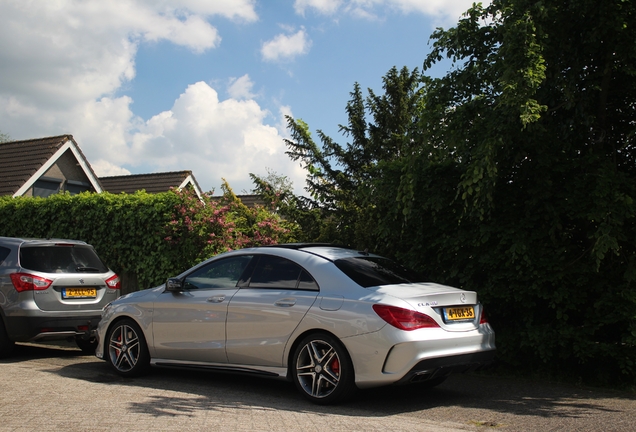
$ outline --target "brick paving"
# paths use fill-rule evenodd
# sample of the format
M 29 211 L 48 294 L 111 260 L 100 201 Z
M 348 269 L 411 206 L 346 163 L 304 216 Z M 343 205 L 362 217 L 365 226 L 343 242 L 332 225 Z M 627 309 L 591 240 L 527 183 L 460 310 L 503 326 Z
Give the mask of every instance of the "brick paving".
M 0 360 L 0 431 L 208 431 L 441 431 L 615 431 L 636 430 L 636 399 L 633 394 L 585 389 L 492 377 L 470 375 L 453 377 L 436 389 L 422 390 L 412 387 L 376 389 L 360 392 L 354 400 L 342 405 L 325 407 L 314 405 L 302 399 L 291 383 L 241 376 L 187 371 L 157 370 L 145 377 L 125 380 L 111 372 L 106 363 L 90 356 L 84 356 L 72 346 L 45 347 L 37 345 L 21 345 L 13 358 Z

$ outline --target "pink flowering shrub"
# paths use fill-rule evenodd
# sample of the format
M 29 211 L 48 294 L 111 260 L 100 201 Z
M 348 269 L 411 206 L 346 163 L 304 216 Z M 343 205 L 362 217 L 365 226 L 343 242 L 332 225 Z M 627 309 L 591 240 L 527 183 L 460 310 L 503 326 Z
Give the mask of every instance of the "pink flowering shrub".
M 223 198 L 212 198 L 208 193 L 199 198 L 192 190 L 172 191 L 177 195 L 178 199 L 166 228 L 164 240 L 179 251 L 179 259 L 183 261 L 184 269 L 201 261 L 220 253 L 246 247 L 268 245 L 293 241 L 294 226 L 262 207 L 248 208 L 235 196 L 226 183 Z

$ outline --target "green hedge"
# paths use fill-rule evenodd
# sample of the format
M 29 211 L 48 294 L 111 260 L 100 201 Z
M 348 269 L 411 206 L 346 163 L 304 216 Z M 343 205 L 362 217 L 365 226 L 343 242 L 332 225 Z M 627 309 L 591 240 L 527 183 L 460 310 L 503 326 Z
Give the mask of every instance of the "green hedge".
M 155 286 L 201 261 L 221 252 L 247 246 L 292 241 L 295 228 L 263 208 L 248 209 L 237 200 L 231 192 L 221 201 L 212 201 L 207 195 L 200 199 L 190 192 L 170 192 L 155 194 L 139 192 L 134 194 L 82 193 L 78 195 L 58 194 L 45 198 L 17 197 L 0 197 L 0 236 L 17 237 L 78 239 L 90 243 L 110 268 L 122 277 L 122 293 Z

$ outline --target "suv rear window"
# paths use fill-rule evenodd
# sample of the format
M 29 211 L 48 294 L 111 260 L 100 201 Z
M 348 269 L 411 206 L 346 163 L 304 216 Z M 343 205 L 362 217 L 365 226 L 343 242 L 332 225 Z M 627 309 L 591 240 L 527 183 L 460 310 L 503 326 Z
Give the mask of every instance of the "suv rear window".
M 92 247 L 81 245 L 54 244 L 49 246 L 23 246 L 20 250 L 20 264 L 23 268 L 35 271 L 50 273 L 103 273 L 108 272 L 108 268 L 97 255 Z
M 339 269 L 355 282 L 361 286 L 366 288 L 376 286 L 407 283 L 425 282 L 429 281 L 424 276 L 417 273 L 402 266 L 397 263 L 386 258 L 374 257 L 358 257 L 354 258 L 349 258 L 339 259 L 334 262 Z

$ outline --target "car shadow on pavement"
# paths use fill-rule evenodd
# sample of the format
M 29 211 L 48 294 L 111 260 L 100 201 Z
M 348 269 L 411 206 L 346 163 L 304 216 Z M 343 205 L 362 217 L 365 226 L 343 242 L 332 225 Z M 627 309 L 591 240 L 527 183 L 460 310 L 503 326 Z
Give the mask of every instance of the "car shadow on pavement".
M 610 415 L 621 409 L 608 408 L 608 404 L 599 401 L 613 398 L 626 399 L 631 403 L 636 401 L 635 395 L 619 392 L 592 390 L 514 378 L 469 374 L 452 376 L 436 388 L 426 389 L 416 386 L 392 386 L 359 391 L 351 401 L 335 406 L 317 406 L 302 398 L 292 383 L 252 376 L 202 371 L 153 368 L 148 375 L 132 379 L 123 378 L 113 372 L 107 363 L 96 359 L 68 365 L 53 371 L 63 377 L 78 379 L 100 384 L 129 386 L 150 389 L 145 398 L 129 401 L 129 408 L 132 413 L 141 413 L 154 416 L 190 416 L 200 410 L 210 411 L 230 409 L 242 409 L 285 410 L 295 412 L 327 413 L 333 415 L 379 417 L 418 412 L 435 412 L 437 416 L 457 420 L 457 409 L 464 409 L 470 418 L 470 410 L 487 410 L 513 416 L 573 418 L 588 416 Z
M 454 429 L 478 430 L 503 428 L 510 431 L 581 430 L 636 430 L 636 396 L 632 393 L 576 387 L 526 379 L 477 374 L 454 375 L 436 388 L 425 389 L 420 386 L 392 386 L 359 391 L 351 401 L 333 406 L 319 406 L 306 401 L 289 382 L 252 376 L 236 375 L 205 371 L 179 370 L 154 368 L 147 376 L 129 379 L 118 376 L 106 362 L 84 354 L 70 342 L 65 346 L 18 345 L 12 358 L 0 360 L 0 364 L 12 364 L 46 374 L 50 374 L 53 381 L 43 380 L 62 395 L 80 388 L 91 394 L 107 394 L 118 395 L 112 400 L 121 414 L 142 415 L 170 421 L 181 419 L 234 417 L 242 412 L 250 419 L 282 414 L 292 422 L 309 417 L 309 422 L 321 421 L 322 417 L 358 424 L 368 418 L 391 422 L 398 418 L 425 424 L 452 424 Z M 79 387 L 77 380 L 84 381 Z
M 17 363 L 26 360 L 30 360 L 39 358 L 62 357 L 83 357 L 90 356 L 90 354 L 83 353 L 74 342 L 61 342 L 57 341 L 54 343 L 16 343 L 10 356 L 2 359 L 2 363 Z

